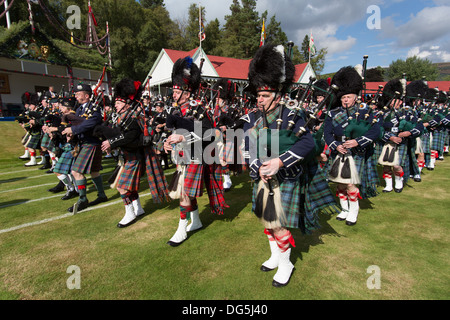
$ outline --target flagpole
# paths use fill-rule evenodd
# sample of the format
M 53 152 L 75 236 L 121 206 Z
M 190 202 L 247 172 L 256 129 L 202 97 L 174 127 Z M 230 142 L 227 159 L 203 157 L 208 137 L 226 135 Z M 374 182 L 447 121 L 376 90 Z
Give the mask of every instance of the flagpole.
M 199 32 L 198 36 L 199 40 L 200 56 L 201 59 L 203 57 L 202 52 L 202 36 L 201 31 L 202 33 L 202 27 L 201 22 L 202 24 L 201 11 L 201 7 L 199 2 Z

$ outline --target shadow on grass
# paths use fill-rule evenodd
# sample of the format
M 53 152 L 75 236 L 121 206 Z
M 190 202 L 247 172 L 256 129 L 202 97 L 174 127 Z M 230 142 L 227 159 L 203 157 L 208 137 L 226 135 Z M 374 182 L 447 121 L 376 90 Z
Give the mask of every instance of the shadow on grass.
M 299 229 L 290 229 L 291 232 L 295 240 L 296 247 L 292 247 L 291 256 L 292 256 L 291 260 L 295 264 L 296 259 L 303 260 L 303 253 L 308 253 L 310 248 L 310 247 L 319 245 L 324 244 L 322 237 L 325 235 L 329 235 L 339 237 L 343 236 L 334 229 L 329 223 L 330 219 L 335 219 L 336 215 L 334 215 L 327 213 L 319 213 L 319 220 L 320 228 L 314 231 L 310 234 L 305 234 Z
M 20 205 L 25 203 L 31 200 L 32 199 L 15 199 L 15 200 L 3 202 L 0 202 L 0 209 L 15 206 Z
M 206 228 L 216 220 L 233 221 L 251 202 L 251 189 L 252 191 L 251 179 L 243 173 L 242 175 L 233 179 L 233 186 L 229 191 L 224 193 L 225 201 L 229 207 L 224 209 L 224 215 L 219 215 L 212 213 L 210 207 L 209 202 L 202 208 L 200 208 L 200 218 L 202 222 L 204 228 Z
M 0 184 L 7 183 L 15 182 L 18 181 L 26 179 L 28 177 L 16 177 L 14 178 L 2 180 L 0 180 Z

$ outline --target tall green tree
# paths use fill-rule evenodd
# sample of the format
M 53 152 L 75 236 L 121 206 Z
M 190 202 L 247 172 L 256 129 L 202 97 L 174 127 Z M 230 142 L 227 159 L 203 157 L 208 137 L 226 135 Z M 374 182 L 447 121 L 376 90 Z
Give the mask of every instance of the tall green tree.
M 430 60 L 426 59 L 422 59 L 416 56 L 415 56 L 405 59 L 407 60 L 398 59 L 392 62 L 389 67 L 386 71 L 386 76 L 389 81 L 396 78 L 403 78 L 403 75 L 405 72 L 407 81 L 412 81 L 422 79 L 423 76 L 425 76 L 427 80 L 431 81 L 436 80 L 439 75 L 439 71 L 436 65 L 433 64 Z
M 139 0 L 140 4 L 145 8 L 150 9 L 148 8 L 153 9 L 160 6 L 165 7 L 164 0 Z
M 202 47 L 204 51 L 208 54 L 221 56 L 223 53 L 220 48 L 220 44 L 222 37 L 223 32 L 220 28 L 220 21 L 216 18 L 208 23 L 205 27 L 206 38 L 202 43 Z
M 256 10 L 256 0 L 234 0 L 230 7 L 231 14 L 225 16 L 224 37 L 222 44 L 224 55 L 236 58 L 251 58 L 259 46 L 260 35 L 261 31 L 262 20 Z

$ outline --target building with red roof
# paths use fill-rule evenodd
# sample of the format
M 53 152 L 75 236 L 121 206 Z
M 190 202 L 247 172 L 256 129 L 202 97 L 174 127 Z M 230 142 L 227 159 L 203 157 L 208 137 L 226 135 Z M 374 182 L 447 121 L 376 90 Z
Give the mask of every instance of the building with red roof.
M 174 63 L 179 59 L 187 56 L 191 56 L 194 62 L 199 66 L 202 58 L 205 58 L 202 69 L 202 78 L 209 82 L 214 82 L 221 78 L 226 78 L 235 83 L 237 91 L 242 92 L 248 85 L 248 70 L 251 59 L 238 59 L 204 54 L 203 48 L 199 47 L 190 51 L 182 51 L 170 49 L 162 49 L 154 64 L 148 74 L 146 81 L 151 75 L 150 84 L 151 91 L 161 93 L 161 89 L 165 87 L 169 87 L 171 83 L 171 74 Z M 296 64 L 295 83 L 308 83 L 310 76 L 317 77 L 309 62 L 297 65 Z

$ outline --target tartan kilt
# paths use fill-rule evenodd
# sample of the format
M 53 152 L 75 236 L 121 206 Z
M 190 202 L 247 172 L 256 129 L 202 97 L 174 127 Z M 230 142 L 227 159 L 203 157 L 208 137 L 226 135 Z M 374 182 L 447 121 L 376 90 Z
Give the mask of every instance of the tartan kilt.
M 422 147 L 423 153 L 431 153 L 431 143 L 430 134 L 429 132 L 421 135 L 420 138 L 422 143 Z
M 101 164 L 102 158 L 102 153 L 100 145 L 94 145 L 85 143 L 80 146 L 80 152 L 74 161 L 72 167 L 72 171 L 74 171 L 83 174 L 88 174 L 92 172 L 99 172 L 102 168 Z
M 383 142 L 379 140 L 374 143 L 374 155 L 373 153 L 374 158 L 378 160 L 381 155 L 383 147 L 384 147 L 384 142 Z
M 413 161 L 413 163 L 411 163 L 411 156 L 412 150 L 408 143 L 403 143 L 398 145 L 399 159 L 399 166 L 401 166 L 403 170 L 404 173 L 403 180 L 405 184 L 409 179 L 410 173 L 411 175 L 411 165 L 417 165 L 417 161 Z M 414 153 L 414 157 L 415 159 L 415 155 Z
M 442 155 L 445 143 L 445 132 L 443 131 L 434 131 L 432 134 L 432 141 L 431 150 L 435 150 L 439 152 L 439 155 Z
M 205 186 L 208 194 L 211 210 L 214 213 L 219 214 L 223 214 L 223 209 L 228 206 L 226 205 L 223 193 L 222 166 L 218 164 L 213 164 L 209 165 L 205 164 L 195 164 L 191 163 L 186 165 L 184 185 L 184 191 L 187 196 L 191 198 L 201 197 L 203 194 L 203 187 Z
M 71 152 L 74 148 L 68 143 L 63 147 L 63 151 L 56 164 L 53 170 L 54 173 L 65 174 L 69 174 L 71 173 L 71 169 L 74 159 L 74 158 Z
M 155 152 L 150 147 L 144 148 L 144 154 L 146 169 L 147 178 L 149 186 L 149 189 L 152 195 L 153 202 L 156 203 L 170 202 L 171 200 L 169 196 L 168 186 L 163 170 Z
M 135 153 L 129 152 L 122 150 L 122 153 L 124 157 L 124 167 L 119 177 L 117 184 L 117 188 L 123 189 L 131 192 L 139 190 L 140 179 L 144 172 L 143 167 L 143 156 L 139 152 Z
M 374 197 L 378 195 L 377 188 L 378 183 L 379 185 L 379 180 L 377 168 L 377 160 L 373 157 L 374 152 L 373 148 L 368 148 L 367 151 L 361 154 L 356 153 L 353 156 L 358 173 L 361 181 L 359 189 L 360 189 L 360 194 L 363 199 Z
M 184 191 L 187 196 L 191 198 L 195 198 L 203 196 L 203 165 L 199 164 L 191 164 L 186 165 L 185 177 L 184 184 Z
M 43 133 L 42 136 L 41 140 L 41 144 L 40 144 L 42 148 L 48 149 L 50 145 L 52 142 L 49 135 L 47 133 Z
M 40 133 L 35 135 L 29 134 L 29 137 L 25 145 L 25 147 L 32 149 L 39 149 L 40 147 L 41 134 Z

